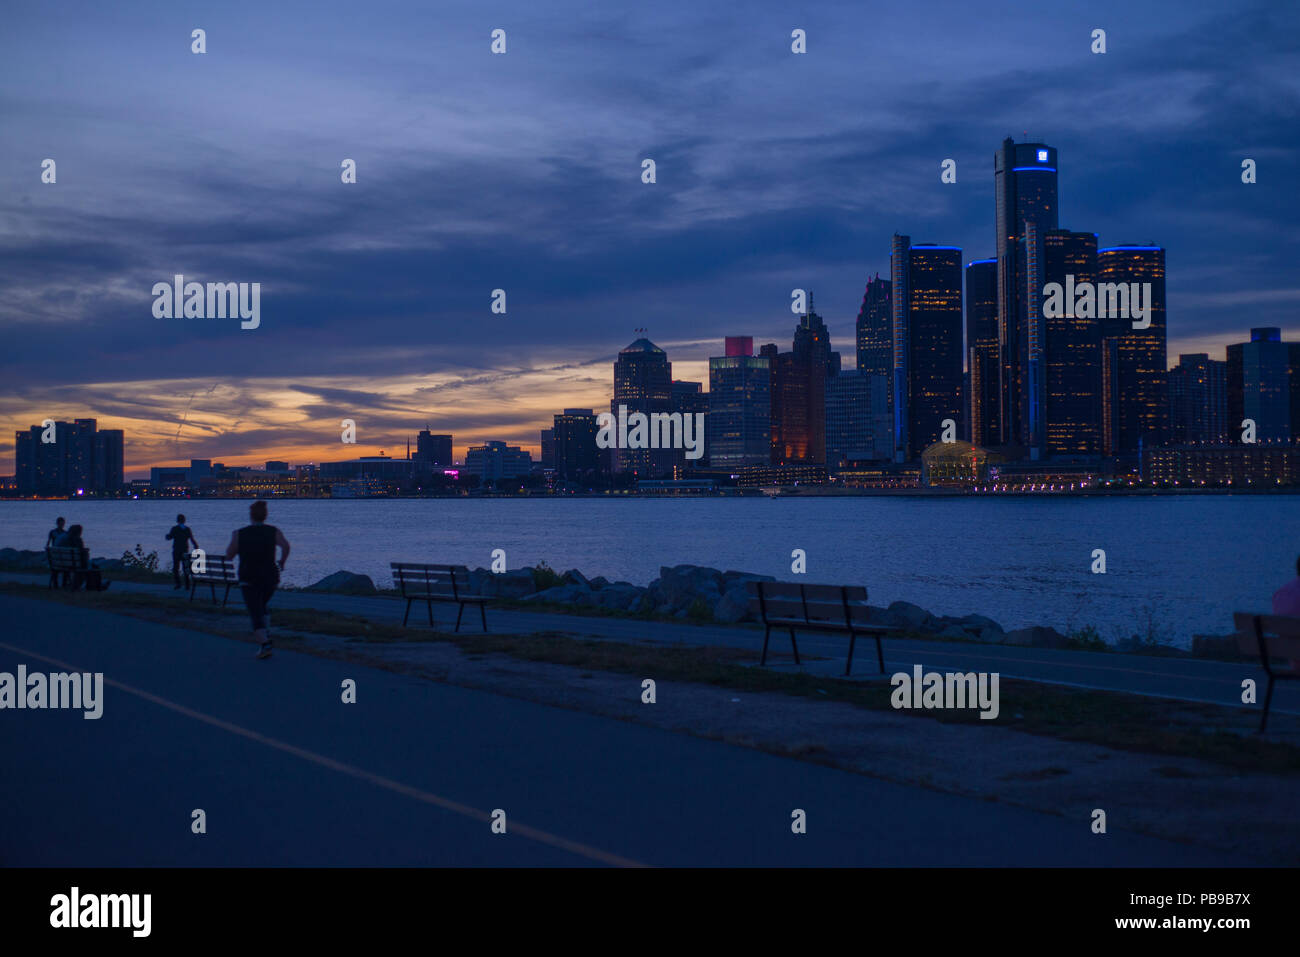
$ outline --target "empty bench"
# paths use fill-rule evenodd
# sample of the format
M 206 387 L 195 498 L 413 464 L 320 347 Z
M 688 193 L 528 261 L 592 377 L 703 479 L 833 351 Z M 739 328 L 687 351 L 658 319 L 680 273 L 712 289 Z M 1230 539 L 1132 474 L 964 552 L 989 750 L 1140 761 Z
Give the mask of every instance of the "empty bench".
M 422 601 L 426 603 L 430 627 L 434 625 L 432 606 L 434 602 L 453 602 L 459 605 L 455 628 L 458 633 L 464 609 L 467 604 L 475 604 L 479 607 L 483 631 L 487 632 L 485 612 L 485 605 L 489 599 L 484 596 L 471 594 L 468 569 L 461 565 L 422 564 L 394 562 L 390 564 L 394 581 L 406 603 L 403 625 L 407 624 L 413 601 Z
M 1244 655 L 1259 658 L 1268 678 L 1262 717 L 1259 732 L 1263 733 L 1266 727 L 1275 680 L 1294 680 L 1300 677 L 1300 618 L 1238 612 L 1233 615 L 1237 630 L 1237 649 Z
M 868 620 L 867 591 L 864 586 L 846 586 L 754 581 L 746 583 L 750 597 L 750 610 L 759 617 L 765 627 L 763 650 L 760 664 L 765 664 L 771 631 L 774 627 L 787 629 L 790 634 L 795 663 L 800 663 L 796 637 L 797 630 L 844 634 L 850 638 L 845 674 L 850 675 L 856 639 L 860 635 L 875 638 L 880 673 L 885 672 L 881 636 L 897 629 L 872 623 Z
M 201 584 L 209 585 L 212 602 L 216 603 L 215 589 L 219 586 L 225 586 L 221 605 L 225 607 L 231 589 L 239 584 L 234 561 L 223 556 L 206 556 L 202 572 L 189 571 L 191 584 L 189 601 L 193 600 L 197 587 Z

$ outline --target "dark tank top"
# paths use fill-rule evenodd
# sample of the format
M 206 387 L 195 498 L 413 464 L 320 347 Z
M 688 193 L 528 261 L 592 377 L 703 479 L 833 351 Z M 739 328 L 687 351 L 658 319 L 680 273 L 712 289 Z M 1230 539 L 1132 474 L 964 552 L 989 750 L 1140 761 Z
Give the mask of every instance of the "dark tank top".
M 275 562 L 276 527 L 264 524 L 254 524 L 241 528 L 238 532 L 239 579 L 243 581 L 256 582 L 278 582 L 278 569 Z

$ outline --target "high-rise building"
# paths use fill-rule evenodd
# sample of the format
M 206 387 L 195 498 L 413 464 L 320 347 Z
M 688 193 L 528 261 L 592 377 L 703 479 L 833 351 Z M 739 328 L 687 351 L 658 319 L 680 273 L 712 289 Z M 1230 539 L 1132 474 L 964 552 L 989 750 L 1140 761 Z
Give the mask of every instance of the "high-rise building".
M 995 155 L 997 290 L 1001 380 L 1000 385 L 999 444 L 1032 445 L 1024 416 L 1026 405 L 1022 397 L 1025 386 L 1029 318 L 1042 306 L 1036 290 L 1031 301 L 1025 254 L 1034 252 L 1034 246 L 1025 247 L 1026 224 L 1030 224 L 1039 236 L 1059 227 L 1057 149 L 1041 143 L 1017 143 L 1007 137 Z
M 813 311 L 812 291 L 809 291 L 809 311 L 802 316 L 794 334 L 792 351 L 800 361 L 815 362 L 824 365 L 826 377 L 839 374 L 841 367 L 841 355 L 832 350 L 828 331 L 823 319 Z
M 883 375 L 856 372 L 832 377 L 826 381 L 826 462 L 829 470 L 854 462 L 891 459 L 893 451 L 890 414 L 888 404 L 889 378 Z
M 96 419 L 78 419 L 73 422 L 53 422 L 52 431 L 44 425 L 30 427 L 26 432 L 15 432 L 15 483 L 20 494 L 50 495 L 113 494 L 123 487 L 123 434 L 121 430 L 98 431 Z M 41 441 L 46 436 L 53 441 Z
M 889 379 L 892 375 L 892 338 L 891 285 L 889 279 L 881 279 L 877 273 L 866 285 L 863 301 L 856 321 L 857 369 L 859 373 L 882 375 Z
M 706 449 L 710 465 L 714 469 L 768 465 L 772 455 L 771 424 L 772 375 L 769 356 L 752 354 L 752 337 L 727 337 L 725 344 L 726 356 L 709 358 L 709 381 Z
M 1036 313 L 1042 353 L 1031 360 L 1029 382 L 1042 385 L 1038 390 L 1027 386 L 1025 392 L 1031 401 L 1028 416 L 1033 447 L 1054 456 L 1100 456 L 1102 451 L 1101 406 L 1102 367 L 1101 323 L 1096 310 L 1085 305 L 1077 311 L 1073 299 L 1063 294 L 1061 315 L 1046 316 L 1040 289 Z M 1041 236 L 1042 284 L 1059 283 L 1067 294 L 1081 283 L 1097 283 L 1097 234 L 1051 229 Z
M 1170 442 L 1174 445 L 1222 444 L 1228 439 L 1227 418 L 1226 362 L 1209 358 L 1208 353 L 1180 355 L 1178 364 L 1169 371 L 1170 423 Z
M 1239 439 L 1245 427 L 1242 423 L 1246 420 L 1254 421 L 1256 442 L 1275 442 L 1291 440 L 1296 425 L 1291 418 L 1293 371 L 1291 361 L 1293 344 L 1282 342 L 1280 328 L 1251 328 L 1249 342 L 1232 344 L 1227 347 L 1226 379 L 1229 385 L 1227 392 L 1228 432 Z
M 984 259 L 970 262 L 966 268 L 965 312 L 966 316 L 967 403 L 969 411 L 969 432 L 972 444 L 982 447 L 998 444 L 1001 434 L 999 424 L 999 349 L 997 303 L 997 259 Z
M 554 429 L 540 429 L 540 465 L 545 470 L 553 470 L 556 466 L 556 454 Z
M 895 459 L 901 462 L 917 459 L 927 446 L 942 439 L 945 419 L 952 419 L 954 431 L 965 432 L 962 421 L 962 271 L 960 247 L 912 243 L 909 236 L 894 234 L 891 251 L 893 367 L 893 406 Z
M 432 434 L 428 429 L 419 431 L 417 438 L 417 449 L 414 459 L 418 471 L 449 468 L 454 464 L 452 452 L 453 435 L 447 434 Z
M 589 409 L 565 409 L 562 414 L 554 415 L 552 431 L 554 435 L 553 452 L 556 476 L 560 481 L 587 484 L 593 484 L 601 473 L 601 459 L 596 440 L 598 430 L 596 413 Z
M 672 414 L 672 380 L 671 365 L 663 350 L 646 338 L 639 338 L 620 352 L 614 366 L 614 386 L 610 412 L 617 418 L 620 406 L 625 406 L 628 415 L 639 412 L 647 416 L 657 413 Z M 657 479 L 671 476 L 681 450 L 641 448 L 613 448 L 611 452 L 611 467 L 614 474 L 634 473 L 638 478 Z
M 1167 341 L 1165 297 L 1165 250 L 1157 246 L 1127 245 L 1098 250 L 1098 304 L 1108 284 L 1150 284 L 1150 299 L 1147 303 L 1149 327 L 1135 330 L 1132 318 L 1114 317 L 1101 319 L 1101 338 L 1115 340 L 1115 393 L 1114 420 L 1110 424 L 1114 440 L 1113 455 L 1134 455 L 1144 448 L 1164 444 L 1168 437 L 1169 409 L 1167 382 Z M 1129 312 L 1134 311 L 1131 299 Z

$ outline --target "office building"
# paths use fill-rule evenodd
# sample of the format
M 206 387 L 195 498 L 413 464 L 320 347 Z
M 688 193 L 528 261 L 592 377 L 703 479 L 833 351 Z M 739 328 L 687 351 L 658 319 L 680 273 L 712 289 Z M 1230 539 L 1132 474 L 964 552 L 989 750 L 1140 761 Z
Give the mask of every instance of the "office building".
M 1207 353 L 1180 355 L 1178 364 L 1169 371 L 1170 441 L 1172 445 L 1190 445 L 1228 442 L 1227 379 L 1227 362 L 1210 359 Z
M 891 250 L 893 369 L 893 419 L 895 459 L 900 463 L 917 459 L 927 446 L 942 439 L 945 420 L 951 420 L 958 438 L 965 430 L 962 420 L 962 271 L 960 247 L 912 243 L 909 236 L 894 234 Z
M 1150 284 L 1150 300 L 1147 304 L 1149 325 L 1146 329 L 1133 329 L 1133 318 L 1112 317 L 1100 319 L 1102 339 L 1113 341 L 1113 381 L 1111 385 L 1111 421 L 1105 424 L 1113 438 L 1107 455 L 1133 456 L 1145 448 L 1166 443 L 1169 431 L 1165 291 L 1165 250 L 1157 246 L 1125 245 L 1098 250 L 1098 302 L 1109 284 L 1139 285 Z M 1105 373 L 1106 352 L 1103 348 L 1103 377 Z M 1133 313 L 1133 304 L 1130 300 L 1128 312 Z
M 966 407 L 969 417 L 969 433 L 975 446 L 991 445 L 1002 434 L 999 426 L 999 354 L 997 303 L 997 259 L 984 259 L 970 262 L 966 268 L 965 310 L 966 314 Z
M 639 338 L 618 353 L 614 366 L 614 386 L 610 412 L 617 418 L 620 406 L 625 406 L 628 415 L 639 412 L 648 417 L 656 413 L 671 413 L 673 404 L 671 364 L 663 350 L 646 338 Z M 632 473 L 639 478 L 671 478 L 681 450 L 640 448 L 615 448 L 610 450 L 611 468 L 615 475 Z
M 558 481 L 589 486 L 594 485 L 602 473 L 602 457 L 597 446 L 596 438 L 598 431 L 596 413 L 589 409 L 565 409 L 563 413 L 554 415 L 552 432 L 554 436 L 553 445 L 554 467 Z
M 772 375 L 769 356 L 753 356 L 753 337 L 726 337 L 725 356 L 709 358 L 708 414 L 706 420 L 706 448 L 710 468 L 727 469 L 770 464 L 772 455 L 771 422 Z
M 484 482 L 515 479 L 527 476 L 532 468 L 532 459 L 530 453 L 517 446 L 510 446 L 500 441 L 489 441 L 480 446 L 470 447 L 467 451 L 463 474 L 476 475 Z
M 1034 249 L 1024 245 L 1027 223 L 1040 236 L 1059 227 L 1057 150 L 1042 143 L 1016 143 L 1008 137 L 995 154 L 996 241 L 999 341 L 1001 350 L 999 396 L 1000 402 L 997 444 L 1031 446 L 1024 396 L 1028 347 L 1026 341 L 1030 318 L 1039 308 L 1041 300 L 1028 284 L 1026 254 Z
M 1068 293 L 1084 283 L 1097 283 L 1097 234 L 1052 229 L 1041 236 L 1041 277 L 1029 272 L 1030 285 L 1039 287 L 1038 307 L 1028 340 L 1035 348 L 1028 361 L 1028 377 L 1025 392 L 1029 402 L 1026 410 L 1033 450 L 1052 456 L 1100 457 L 1102 450 L 1102 385 L 1101 320 L 1096 309 L 1085 303 L 1077 310 L 1075 301 L 1064 295 L 1060 315 L 1046 315 L 1041 286 L 1056 282 Z M 1035 231 L 1031 225 L 1026 231 L 1029 236 Z
M 888 402 L 889 380 L 887 376 L 862 372 L 840 374 L 826 381 L 826 409 L 825 413 L 826 443 L 826 463 L 830 472 L 854 463 L 892 459 L 893 452 L 890 411 Z

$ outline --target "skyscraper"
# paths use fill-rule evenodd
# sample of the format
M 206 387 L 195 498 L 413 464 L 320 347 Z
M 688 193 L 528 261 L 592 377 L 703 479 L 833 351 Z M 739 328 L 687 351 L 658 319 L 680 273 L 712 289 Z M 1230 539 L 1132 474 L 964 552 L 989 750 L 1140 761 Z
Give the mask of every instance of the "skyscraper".
M 888 406 L 889 380 L 887 376 L 862 372 L 844 373 L 826 380 L 826 462 L 829 470 L 850 462 L 891 459 L 893 451 L 890 414 Z
M 1228 391 L 1228 428 L 1230 435 L 1239 439 L 1243 429 L 1242 421 L 1248 419 L 1255 423 L 1256 442 L 1290 441 L 1295 424 L 1291 420 L 1291 343 L 1283 343 L 1279 327 L 1251 328 L 1249 342 L 1232 344 L 1227 347 L 1226 379 L 1231 385 Z
M 1102 450 L 1101 409 L 1101 323 L 1096 309 L 1085 306 L 1076 311 L 1074 302 L 1066 300 L 1060 316 L 1046 316 L 1040 291 L 1036 312 L 1042 334 L 1041 390 L 1036 394 L 1027 389 L 1035 403 L 1029 417 L 1036 445 L 1050 455 L 1100 456 Z M 1097 281 L 1097 234 L 1051 229 L 1042 235 L 1042 284 L 1059 283 L 1065 289 Z M 1038 378 L 1036 371 L 1031 373 L 1031 379 Z
M 73 422 L 54 422 L 50 433 L 45 426 L 32 426 L 28 431 L 15 433 L 15 483 L 20 494 L 35 495 L 113 494 L 123 487 L 123 434 L 121 430 L 98 431 L 96 419 L 78 419 Z M 53 441 L 41 441 L 47 434 Z
M 966 319 L 966 346 L 971 442 L 977 446 L 993 445 L 1000 441 L 999 414 L 999 346 L 997 308 L 997 259 L 982 259 L 967 264 L 965 301 Z
M 1025 388 L 1028 326 L 1031 314 L 1041 306 L 1036 290 L 1030 300 L 1025 255 L 1033 252 L 1032 244 L 1027 250 L 1023 241 L 1029 223 L 1040 236 L 1059 227 L 1057 150 L 1042 143 L 1017 144 L 1008 137 L 995 155 L 997 283 L 1000 360 L 1000 444 L 1031 445 L 1023 393 Z
M 857 369 L 860 373 L 882 375 L 889 379 L 892 375 L 891 294 L 891 282 L 877 275 L 868 281 L 856 323 Z
M 553 421 L 553 452 L 556 477 L 562 481 L 591 485 L 601 473 L 601 461 L 596 440 L 598 430 L 596 413 L 589 409 L 565 409 L 562 414 L 555 415 Z
M 1131 455 L 1146 447 L 1154 447 L 1167 442 L 1169 415 L 1167 383 L 1167 360 L 1165 290 L 1165 251 L 1162 247 L 1129 245 L 1101 249 L 1098 253 L 1098 300 L 1101 288 L 1110 283 L 1150 283 L 1149 328 L 1133 329 L 1131 318 L 1109 318 L 1101 320 L 1101 337 L 1115 340 L 1115 384 L 1117 403 L 1113 411 L 1114 455 Z
M 952 419 L 956 431 L 965 432 L 962 420 L 962 268 L 960 247 L 912 243 L 909 236 L 894 234 L 891 251 L 893 368 L 893 407 L 895 457 L 899 462 L 914 460 L 929 445 L 942 439 L 944 419 Z
M 1207 353 L 1180 355 L 1178 365 L 1169 370 L 1170 415 L 1170 442 L 1175 445 L 1221 443 L 1228 439 L 1227 422 L 1226 362 L 1209 358 Z
M 539 437 L 540 459 L 540 465 L 545 470 L 554 470 L 556 466 L 555 434 L 553 429 L 541 429 Z
M 414 460 L 419 471 L 449 468 L 454 464 L 452 453 L 453 436 L 449 434 L 433 434 L 427 430 L 421 430 L 417 436 L 417 449 Z
M 637 411 L 646 415 L 672 412 L 672 382 L 671 365 L 663 350 L 646 338 L 639 338 L 620 352 L 614 366 L 614 386 L 611 412 L 617 418 L 620 405 L 626 406 L 628 416 Z M 611 450 L 611 466 L 614 474 L 633 473 L 639 478 L 654 479 L 671 476 L 677 456 L 674 449 L 648 449 L 615 448 Z
M 726 356 L 709 358 L 709 382 L 706 448 L 711 468 L 728 468 L 768 465 L 772 458 L 771 420 L 772 376 L 769 356 L 752 356 L 752 337 L 727 337 L 725 345 Z

